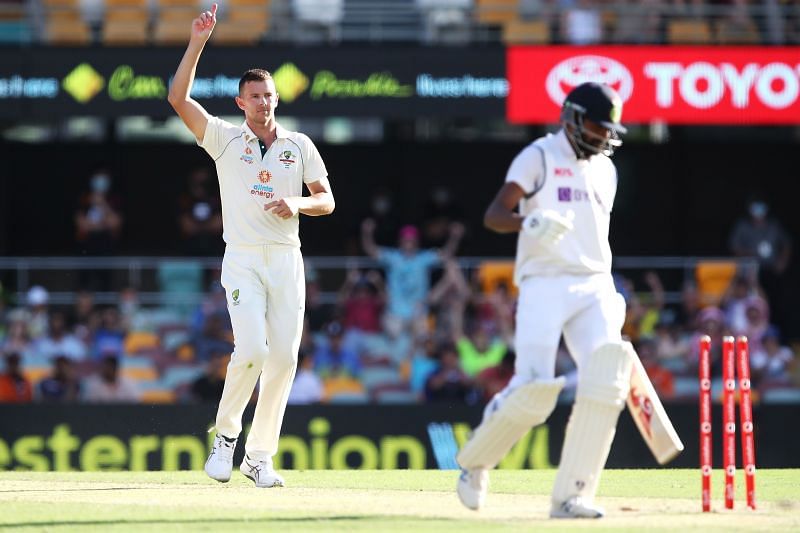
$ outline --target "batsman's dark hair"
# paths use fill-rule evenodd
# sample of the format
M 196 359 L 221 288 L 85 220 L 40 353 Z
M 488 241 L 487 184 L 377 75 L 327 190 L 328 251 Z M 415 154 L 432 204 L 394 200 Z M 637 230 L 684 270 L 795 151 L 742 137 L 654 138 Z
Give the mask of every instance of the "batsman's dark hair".
M 240 80 L 238 86 L 240 96 L 245 83 L 251 81 L 264 81 L 272 79 L 271 73 L 267 70 L 255 68 L 257 69 L 248 69 L 242 76 Z

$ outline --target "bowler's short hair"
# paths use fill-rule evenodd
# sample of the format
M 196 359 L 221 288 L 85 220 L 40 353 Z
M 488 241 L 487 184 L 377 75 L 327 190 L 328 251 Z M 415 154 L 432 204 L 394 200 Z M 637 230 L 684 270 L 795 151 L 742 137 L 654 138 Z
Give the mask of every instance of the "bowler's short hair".
M 266 70 L 262 69 L 249 69 L 244 73 L 239 82 L 238 89 L 239 87 L 239 94 L 241 95 L 243 86 L 246 82 L 253 81 L 264 81 L 272 79 L 271 73 Z

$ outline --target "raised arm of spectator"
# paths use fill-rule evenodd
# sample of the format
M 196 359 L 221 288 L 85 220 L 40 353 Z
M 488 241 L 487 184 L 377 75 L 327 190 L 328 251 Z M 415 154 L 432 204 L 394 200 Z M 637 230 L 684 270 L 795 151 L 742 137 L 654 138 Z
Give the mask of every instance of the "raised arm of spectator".
M 665 292 L 660 278 L 656 272 L 652 271 L 648 271 L 645 275 L 645 281 L 650 289 L 653 298 L 652 299 L 653 307 L 657 309 L 663 309 L 665 302 Z
M 465 231 L 464 225 L 458 222 L 450 223 L 448 240 L 446 242 L 439 251 L 440 258 L 444 261 L 454 256 L 459 246 Z
M 217 3 L 213 3 L 210 11 L 205 11 L 192 21 L 190 40 L 184 55 L 173 78 L 167 99 L 173 108 L 197 139 L 202 141 L 208 121 L 210 116 L 201 105 L 190 97 L 191 89 L 194 81 L 196 70 L 200 55 L 216 24 Z
M 379 248 L 375 242 L 374 237 L 376 222 L 371 218 L 366 218 L 361 225 L 361 239 L 362 247 L 366 254 L 374 259 L 378 259 L 380 253 Z

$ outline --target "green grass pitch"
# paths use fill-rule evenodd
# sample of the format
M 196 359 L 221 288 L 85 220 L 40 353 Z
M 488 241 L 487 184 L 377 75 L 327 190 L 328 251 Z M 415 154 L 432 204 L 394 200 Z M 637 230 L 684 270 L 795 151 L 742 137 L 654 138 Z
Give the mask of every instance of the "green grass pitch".
M 211 531 L 460 531 L 513 531 L 543 529 L 562 531 L 592 529 L 620 531 L 677 531 L 697 528 L 702 531 L 800 531 L 800 470 L 762 470 L 757 472 L 757 511 L 745 509 L 742 472 L 737 475 L 737 499 L 734 511 L 725 510 L 722 501 L 722 473 L 717 469 L 713 479 L 713 513 L 700 513 L 700 478 L 698 470 L 607 470 L 603 475 L 598 502 L 606 507 L 607 517 L 599 521 L 548 520 L 549 496 L 555 470 L 493 471 L 487 507 L 476 513 L 462 508 L 454 491 L 456 471 L 284 471 L 287 488 L 257 489 L 235 469 L 233 479 L 227 484 L 214 483 L 201 472 L 144 472 L 68 473 L 0 472 L 0 530 L 5 531 Z

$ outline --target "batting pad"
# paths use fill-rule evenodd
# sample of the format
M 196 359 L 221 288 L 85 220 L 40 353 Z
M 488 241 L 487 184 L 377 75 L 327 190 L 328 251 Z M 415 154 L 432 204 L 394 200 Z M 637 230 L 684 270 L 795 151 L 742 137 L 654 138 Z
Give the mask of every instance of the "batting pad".
M 602 346 L 595 351 L 580 371 L 576 399 L 567 427 L 561 457 L 552 495 L 554 504 L 559 504 L 574 496 L 579 496 L 591 504 L 595 496 L 600 475 L 607 459 L 615 433 L 619 414 L 624 405 L 629 389 L 633 361 L 622 343 L 610 343 Z
M 564 377 L 551 380 L 542 380 L 523 385 L 514 389 L 503 399 L 497 402 L 497 409 L 485 416 L 483 421 L 474 431 L 471 437 L 458 454 L 457 461 L 462 468 L 470 469 L 483 468 L 489 469 L 494 468 L 520 438 L 533 427 L 544 422 L 553 410 L 560 392 L 564 385 Z

